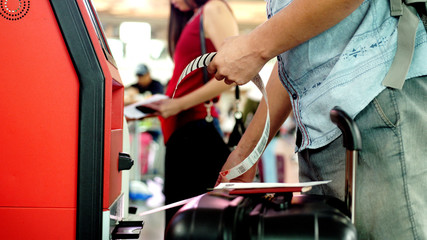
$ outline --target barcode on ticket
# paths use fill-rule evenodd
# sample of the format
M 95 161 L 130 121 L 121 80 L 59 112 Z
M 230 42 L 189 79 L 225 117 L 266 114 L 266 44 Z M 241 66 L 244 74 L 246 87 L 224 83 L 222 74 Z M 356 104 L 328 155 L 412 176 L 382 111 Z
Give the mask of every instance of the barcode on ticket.
M 246 172 L 247 169 L 243 166 L 239 166 L 241 167 L 238 167 L 237 171 L 238 171 L 240 175 Z
M 265 146 L 266 146 L 267 142 L 267 140 L 268 138 L 264 136 L 263 136 L 261 140 L 261 144 L 258 146 L 257 150 L 259 154 L 260 155 L 261 155 L 263 151 Z

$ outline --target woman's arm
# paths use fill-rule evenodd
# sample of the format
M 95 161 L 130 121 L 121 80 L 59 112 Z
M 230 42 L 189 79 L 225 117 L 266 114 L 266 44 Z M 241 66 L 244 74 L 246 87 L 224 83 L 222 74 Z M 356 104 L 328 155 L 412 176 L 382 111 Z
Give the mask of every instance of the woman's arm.
M 217 50 L 224 40 L 229 37 L 238 35 L 238 28 L 237 23 L 230 10 L 223 1 L 214 0 L 205 4 L 203 13 L 205 36 L 211 40 Z M 206 84 L 194 91 L 186 95 L 179 98 L 166 100 L 161 104 L 160 109 L 161 115 L 166 118 L 177 114 L 182 111 L 190 108 L 198 104 L 202 103 L 219 95 L 223 92 L 230 89 L 230 86 L 221 81 L 208 81 Z
M 237 36 L 239 32 L 236 20 L 232 13 L 230 8 L 226 4 L 226 3 L 220 0 L 212 0 L 205 4 L 203 12 L 203 24 L 206 38 L 210 39 L 213 43 L 216 49 L 219 49 L 225 39 L 231 36 Z

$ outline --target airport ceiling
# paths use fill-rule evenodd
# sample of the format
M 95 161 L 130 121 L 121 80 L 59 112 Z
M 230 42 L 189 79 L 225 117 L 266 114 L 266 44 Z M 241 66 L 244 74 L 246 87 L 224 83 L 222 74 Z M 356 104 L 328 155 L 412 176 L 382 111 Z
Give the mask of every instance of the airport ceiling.
M 152 30 L 152 34 L 154 38 L 165 39 L 167 29 L 169 12 L 170 10 L 170 0 L 92 0 L 93 4 L 104 27 L 107 36 L 112 37 L 116 37 L 120 23 L 128 21 L 137 22 L 147 22 L 151 24 Z M 238 22 L 240 31 L 245 32 L 249 31 L 266 20 L 265 1 L 263 0 L 228 0 L 228 2 L 232 8 Z

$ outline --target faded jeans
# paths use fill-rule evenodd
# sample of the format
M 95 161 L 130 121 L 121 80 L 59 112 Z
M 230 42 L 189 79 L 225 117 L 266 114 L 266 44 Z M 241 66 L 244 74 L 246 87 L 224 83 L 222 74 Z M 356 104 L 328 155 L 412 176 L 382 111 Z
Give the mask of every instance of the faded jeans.
M 427 76 L 406 80 L 402 90 L 386 89 L 381 93 L 361 112 L 356 116 L 355 120 L 360 130 L 362 138 L 362 149 L 359 153 L 359 158 L 356 176 L 356 226 L 358 233 L 358 239 L 385 239 L 390 240 L 427 239 Z M 343 199 L 344 193 L 344 182 L 345 150 L 342 145 L 342 136 L 321 149 L 308 149 L 299 153 L 300 181 L 333 180 L 333 182 L 314 189 L 308 193 L 331 195 Z

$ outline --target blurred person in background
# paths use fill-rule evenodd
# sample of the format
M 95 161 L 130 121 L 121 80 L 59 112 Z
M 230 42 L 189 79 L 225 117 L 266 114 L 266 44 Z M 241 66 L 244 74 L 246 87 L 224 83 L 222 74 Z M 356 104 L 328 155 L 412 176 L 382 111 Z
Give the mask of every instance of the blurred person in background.
M 137 102 L 139 100 L 139 96 L 148 97 L 155 94 L 164 94 L 164 86 L 157 80 L 152 78 L 148 67 L 144 64 L 139 64 L 136 70 L 137 82 L 129 86 L 126 90 L 124 103 L 127 105 Z
M 178 80 L 185 67 L 194 59 L 202 54 L 200 34 L 200 22 L 203 17 L 204 41 L 206 45 L 206 52 L 215 52 L 227 37 L 238 35 L 238 28 L 236 20 L 228 4 L 222 0 L 171 0 L 171 6 L 168 41 L 169 45 L 169 52 L 173 59 L 175 65 L 172 77 L 167 86 L 166 95 L 171 98 L 157 102 L 157 109 L 160 115 L 161 125 L 166 148 L 165 163 L 165 173 L 164 192 L 167 204 L 178 201 L 204 193 L 215 184 L 219 172 L 230 152 L 222 137 L 221 129 L 219 128 L 218 113 L 214 105 L 204 105 L 211 100 L 216 101 L 221 93 L 230 89 L 228 85 L 212 79 L 214 75 L 208 75 L 209 82 L 204 84 L 203 69 L 198 69 L 190 73 L 180 82 L 173 99 L 172 96 L 177 85 Z M 166 210 L 166 224 L 167 224 L 178 208 Z M 210 114 L 213 119 L 208 119 Z

